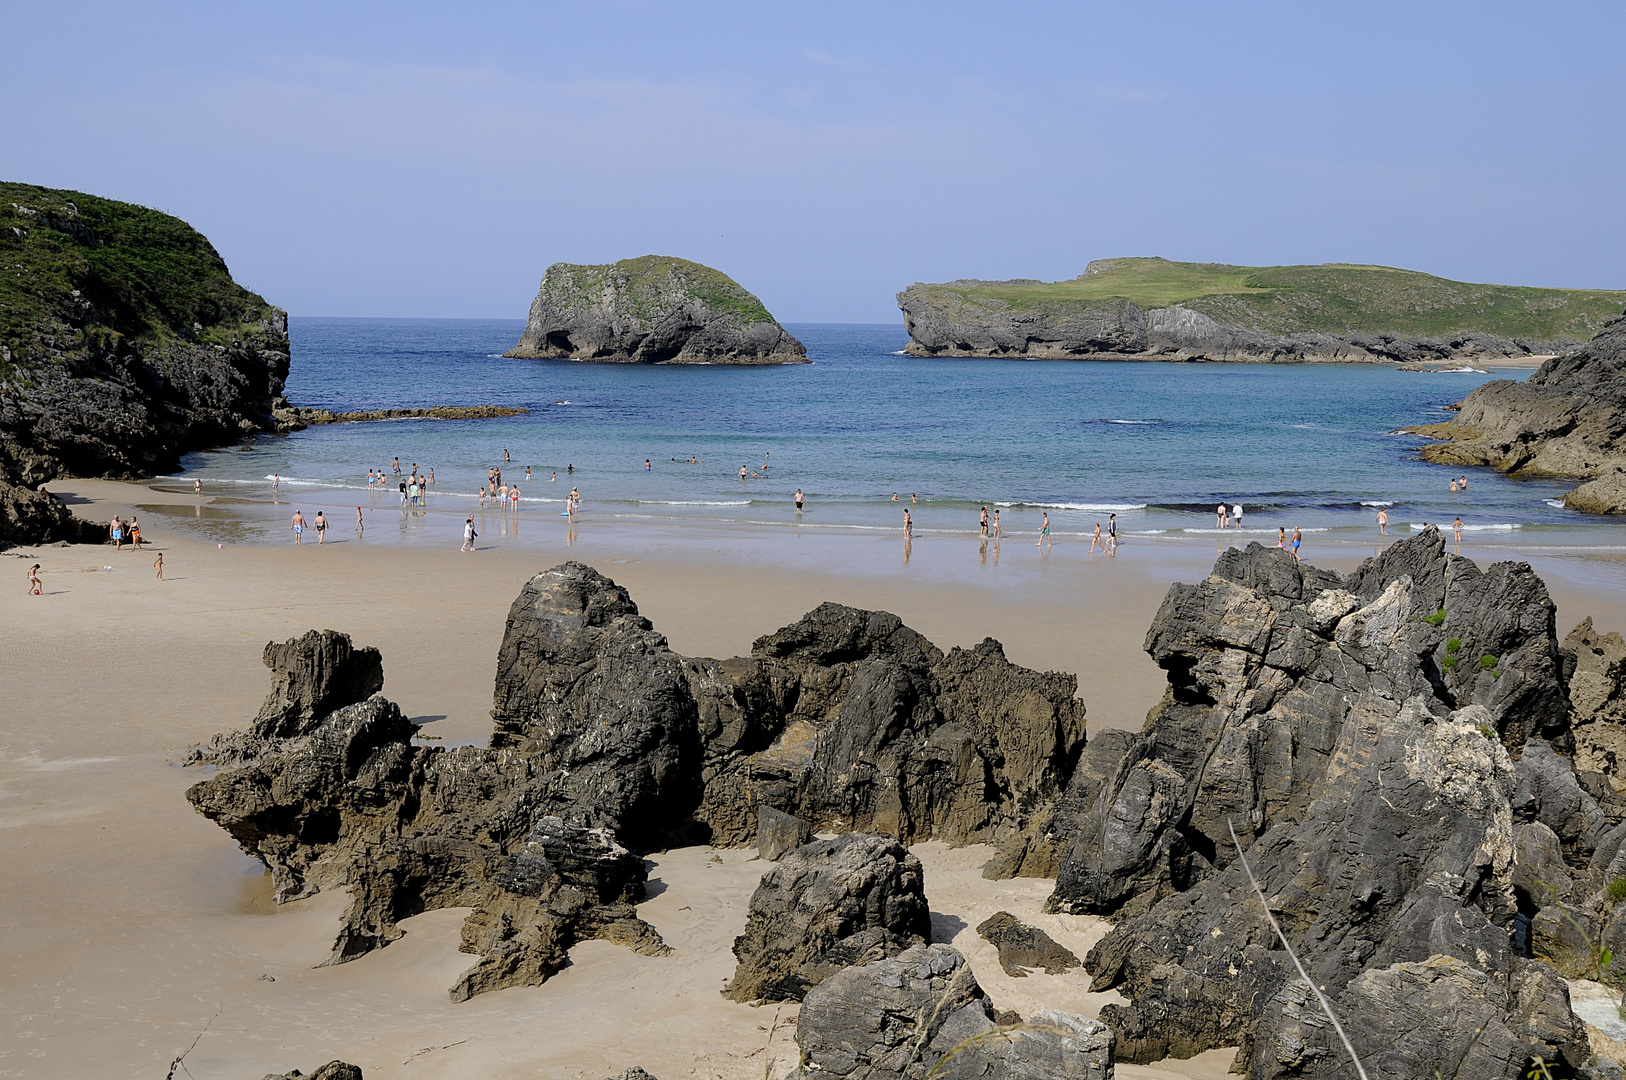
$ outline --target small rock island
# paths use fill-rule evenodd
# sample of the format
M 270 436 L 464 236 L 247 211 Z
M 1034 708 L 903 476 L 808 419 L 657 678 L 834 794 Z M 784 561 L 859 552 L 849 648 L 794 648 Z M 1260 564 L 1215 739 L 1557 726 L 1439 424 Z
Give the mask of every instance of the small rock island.
M 545 273 L 520 340 L 505 356 L 526 359 L 571 359 L 603 362 L 761 365 L 807 363 L 806 348 L 774 319 L 759 299 L 722 272 L 681 258 L 648 255 L 605 265 L 552 264 Z

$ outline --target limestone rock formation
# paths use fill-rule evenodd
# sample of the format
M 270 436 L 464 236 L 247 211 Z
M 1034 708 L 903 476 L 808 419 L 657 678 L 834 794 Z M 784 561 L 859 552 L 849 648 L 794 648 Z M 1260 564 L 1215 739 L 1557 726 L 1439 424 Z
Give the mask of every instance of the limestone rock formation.
M 1452 421 L 1411 430 L 1443 441 L 1422 449 L 1425 460 L 1452 465 L 1485 465 L 1513 475 L 1568 477 L 1589 481 L 1565 497 L 1569 508 L 1592 513 L 1626 513 L 1626 315 L 1613 320 L 1579 351 L 1550 359 L 1524 381 L 1497 380 L 1478 387 L 1461 402 Z
M 1569 698 L 1573 712 L 1572 722 L 1575 744 L 1575 769 L 1582 774 L 1593 773 L 1603 776 L 1616 792 L 1626 790 L 1626 642 L 1617 631 L 1601 635 L 1594 628 L 1589 616 L 1564 639 L 1562 650 Z
M 733 945 L 738 965 L 724 995 L 736 1001 L 801 1000 L 809 989 L 839 969 L 891 956 L 930 939 L 931 926 L 920 861 L 895 840 L 850 832 L 829 840 L 817 840 L 787 854 L 765 875 L 751 898 L 747 925 Z
M 1598 329 L 1603 311 L 1618 312 L 1621 293 L 1533 290 L 1469 284 L 1391 268 L 1367 266 L 1247 267 L 1136 258 L 1095 260 L 1077 280 L 1063 282 L 962 280 L 939 284 L 914 284 L 896 295 L 910 336 L 909 355 L 1255 362 L 1399 362 L 1409 364 L 1480 362 L 1531 355 L 1569 353 Z
M 812 830 L 807 822 L 769 806 L 759 806 L 757 841 L 759 858 L 771 862 L 776 861 L 787 852 L 810 842 L 813 838 Z
M 634 911 L 646 873 L 637 853 L 680 843 L 754 844 L 765 808 L 794 817 L 805 827 L 867 830 L 899 839 L 993 840 L 1030 834 L 1065 787 L 1083 744 L 1083 710 L 1070 677 L 1010 665 L 995 641 L 945 655 L 890 614 L 826 605 L 756 644 L 752 656 L 722 661 L 679 657 L 640 614 L 626 591 L 584 565 L 569 563 L 533 577 L 512 605 L 499 654 L 490 747 L 417 746 L 415 726 L 381 695 L 381 658 L 328 630 L 266 648 L 276 683 L 250 730 L 221 736 L 189 758 L 221 769 L 188 791 L 189 800 L 271 868 L 279 902 L 342 886 L 352 896 L 329 962 L 344 962 L 399 937 L 399 920 L 433 908 L 470 906 L 461 947 L 483 957 L 451 990 L 457 1000 L 488 989 L 541 982 L 565 964 L 573 942 L 598 936 L 655 954 L 665 947 Z
M 52 542 L 99 543 L 107 536 L 107 524 L 76 518 L 62 501 L 47 491 L 37 490 L 10 483 L 0 476 L 0 550 L 11 546 Z
M 1023 923 L 1010 913 L 1002 911 L 990 917 L 976 927 L 977 933 L 996 947 L 1002 969 L 1013 977 L 1025 977 L 1029 970 L 1042 969 L 1049 974 L 1055 975 L 1080 966 L 1077 956 L 1039 929 Z
M 965 1080 L 975 1077 L 999 1077 L 1014 1080 L 1110 1080 L 1114 1072 L 1113 1034 L 1104 1024 L 1071 1014 L 1041 1011 L 1024 1024 L 1004 1030 L 996 1024 L 994 1009 L 961 954 L 948 945 L 919 945 L 895 957 L 843 970 L 809 991 L 797 1022 L 796 1039 L 809 1069 L 846 1080 L 918 1080 L 927 1075 Z
M 607 1078 L 607 1080 L 658 1080 L 640 1067 L 634 1067 L 626 1070 L 614 1077 Z
M 0 285 L 0 486 L 30 488 L 65 475 L 129 477 L 172 471 L 182 454 L 273 428 L 270 411 L 285 382 L 289 361 L 286 314 L 237 284 L 207 239 L 176 218 L 146 208 L 71 191 L 0 183 L 0 261 L 18 272 Z M 8 522 L 0 543 L 74 538 L 56 511 L 47 510 L 28 516 L 0 513 Z M 23 497 L 8 491 L 0 499 L 15 506 Z
M 440 406 L 333 412 L 329 409 L 291 406 L 282 398 L 277 398 L 271 415 L 278 431 L 298 431 L 308 427 L 339 423 L 371 422 L 405 419 L 464 420 L 505 418 L 530 413 L 528 408 L 489 405 L 467 406 Z
M 606 265 L 553 264 L 546 271 L 522 336 L 508 357 L 644 363 L 774 364 L 807 362 L 805 347 L 773 319 L 757 297 L 717 270 L 682 259 L 650 255 Z

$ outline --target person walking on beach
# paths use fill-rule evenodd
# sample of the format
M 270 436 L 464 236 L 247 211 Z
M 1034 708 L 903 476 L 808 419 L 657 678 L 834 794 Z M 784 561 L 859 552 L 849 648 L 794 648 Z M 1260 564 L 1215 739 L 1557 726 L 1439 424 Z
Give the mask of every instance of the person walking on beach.
M 1045 543 L 1051 539 L 1050 530 L 1050 524 L 1047 512 L 1042 512 L 1042 523 L 1038 539 L 1036 546 L 1042 548 Z
M 475 528 L 473 515 L 471 515 L 466 519 L 464 531 L 463 544 L 460 551 L 475 551 L 474 541 L 478 534 Z
M 1291 548 L 1296 561 L 1300 561 L 1300 549 L 1302 542 L 1302 533 L 1300 528 L 1296 526 L 1291 541 Z
M 1101 526 L 1099 522 L 1094 523 L 1090 553 L 1092 557 L 1098 544 L 1103 549 L 1101 550 L 1106 551 L 1106 546 L 1102 541 Z
M 112 518 L 109 527 L 110 538 L 114 545 L 116 551 L 121 551 L 124 538 L 124 526 L 119 516 L 115 514 Z
M 129 522 L 129 537 L 131 542 L 132 550 L 139 551 L 141 543 L 140 527 L 138 521 L 133 514 Z
M 903 534 L 906 541 L 912 538 L 912 521 L 909 509 L 905 507 L 903 513 Z
M 356 531 L 358 538 L 364 533 L 364 520 L 361 506 L 356 506 Z
M 154 565 L 156 573 L 156 580 L 160 581 L 164 580 L 163 575 L 163 556 L 161 552 L 157 555 Z
M 1287 546 L 1287 541 L 1285 531 L 1285 527 L 1279 527 L 1278 532 L 1278 548 L 1285 550 Z
M 1376 520 L 1380 528 L 1380 536 L 1386 536 L 1386 527 L 1389 521 L 1386 508 L 1380 508 L 1376 517 Z
M 803 510 L 804 497 L 802 489 L 798 488 L 794 495 L 794 503 L 796 511 L 799 513 Z
M 1464 527 L 1460 516 L 1457 516 L 1453 523 L 1453 527 L 1456 543 L 1460 545 L 1462 537 L 1462 532 Z
M 1109 518 L 1107 532 L 1107 553 L 1114 556 L 1118 541 L 1118 533 L 1116 519 L 1116 512 L 1109 514 Z
M 41 564 L 35 563 L 27 570 L 27 578 L 29 586 L 28 591 L 29 595 L 42 595 L 42 584 L 39 574 L 41 568 Z
M 314 520 L 314 526 L 317 532 L 319 546 L 323 543 L 325 538 L 325 534 L 328 524 L 323 511 L 319 510 Z
M 195 479 L 194 484 L 194 492 L 195 496 L 201 496 L 201 479 Z
M 295 537 L 295 541 L 296 545 L 302 546 L 302 535 L 306 524 L 301 511 L 296 510 L 291 519 L 291 527 Z
M 993 514 L 991 529 L 992 537 L 997 540 L 1001 535 L 1000 517 L 999 516 L 1000 512 L 997 508 Z
M 989 533 L 989 518 L 988 511 L 986 506 L 982 506 L 980 510 L 980 535 L 984 538 L 988 537 Z

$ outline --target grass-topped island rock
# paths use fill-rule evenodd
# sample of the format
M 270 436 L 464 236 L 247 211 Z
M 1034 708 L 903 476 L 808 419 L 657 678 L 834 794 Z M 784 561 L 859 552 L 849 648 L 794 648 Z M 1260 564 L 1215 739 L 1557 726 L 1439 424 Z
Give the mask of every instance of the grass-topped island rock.
M 1116 359 L 1257 362 L 1408 362 L 1472 361 L 1570 353 L 1626 305 L 1626 292 L 1470 284 L 1388 267 L 1338 264 L 1264 267 L 1174 262 L 1156 257 L 1094 260 L 1078 278 L 1059 282 L 963 280 L 910 286 L 897 296 L 911 338 L 906 351 L 915 356 L 970 356 L 1045 359 Z
M 529 359 L 571 359 L 622 363 L 779 364 L 807 362 L 805 347 L 779 324 L 756 297 L 722 272 L 684 259 L 649 255 L 606 265 L 553 264 L 545 273 L 520 341 L 506 356 Z

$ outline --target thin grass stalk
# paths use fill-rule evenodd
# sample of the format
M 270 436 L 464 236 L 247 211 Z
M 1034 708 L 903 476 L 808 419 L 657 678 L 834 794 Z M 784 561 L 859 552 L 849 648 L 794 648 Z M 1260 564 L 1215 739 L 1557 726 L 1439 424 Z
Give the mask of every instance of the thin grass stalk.
M 1244 854 L 1234 829 L 1234 825 L 1228 818 L 1228 828 L 1240 861 L 1251 885 L 1260 902 L 1266 917 L 1293 962 L 1298 973 L 1315 995 L 1324 1013 L 1332 1024 L 1350 1057 L 1361 1080 L 1368 1080 L 1364 1068 L 1344 1030 L 1323 993 L 1308 974 L 1270 909 L 1265 896 Z

